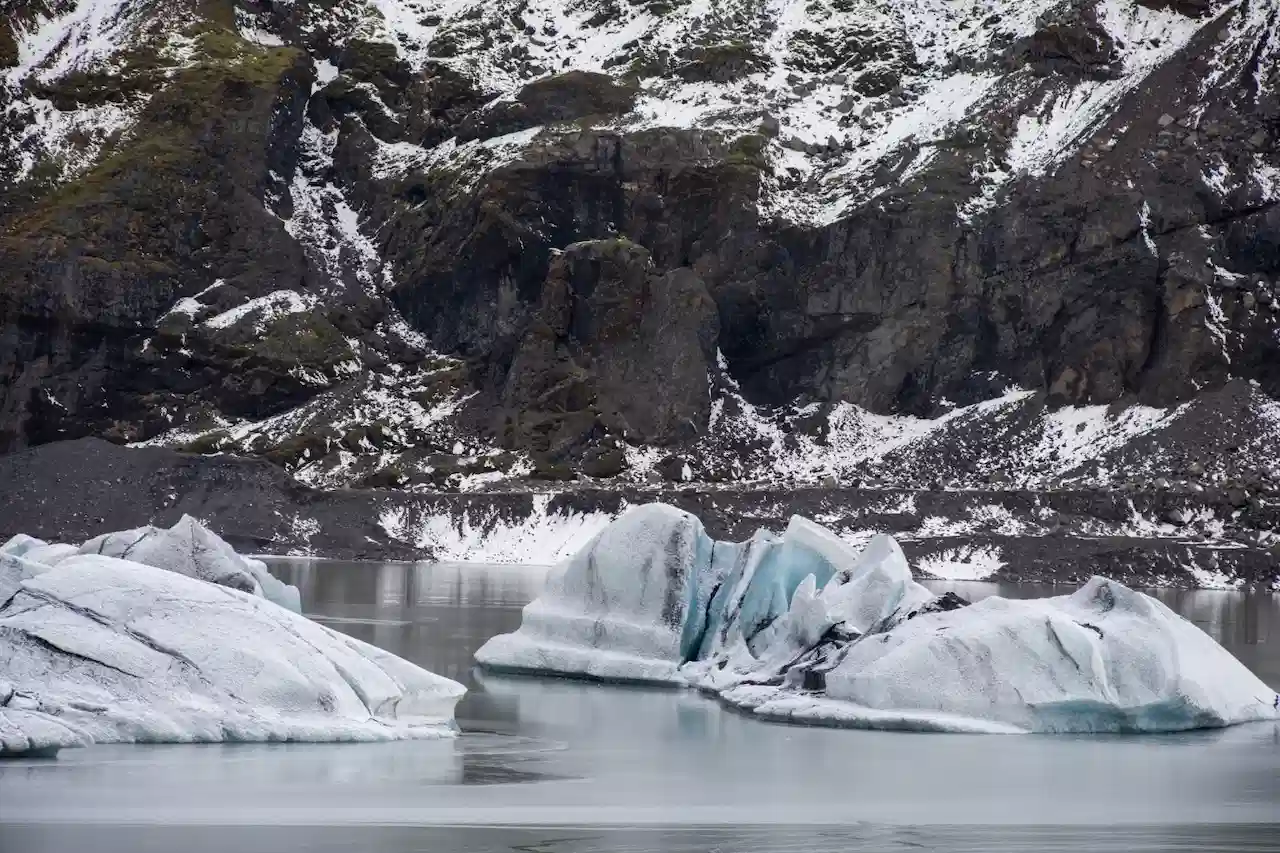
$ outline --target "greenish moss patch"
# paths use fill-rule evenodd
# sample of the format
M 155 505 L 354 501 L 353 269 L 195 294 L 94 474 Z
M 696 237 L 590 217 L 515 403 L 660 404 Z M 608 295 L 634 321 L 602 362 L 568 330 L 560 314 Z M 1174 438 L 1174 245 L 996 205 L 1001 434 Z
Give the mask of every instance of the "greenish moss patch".
M 322 316 L 315 314 L 299 314 L 287 314 L 271 322 L 264 336 L 252 345 L 254 352 L 270 360 L 323 370 L 334 366 L 353 357 L 349 346 L 339 330 Z

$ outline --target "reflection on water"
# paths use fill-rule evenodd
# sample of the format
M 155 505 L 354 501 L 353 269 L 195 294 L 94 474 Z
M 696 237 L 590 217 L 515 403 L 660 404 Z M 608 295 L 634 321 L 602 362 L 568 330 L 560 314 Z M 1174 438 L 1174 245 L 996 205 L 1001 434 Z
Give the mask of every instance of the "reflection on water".
M 331 627 L 392 652 L 434 672 L 445 675 L 472 688 L 457 709 L 457 718 L 465 726 L 473 721 L 487 729 L 511 722 L 510 714 L 476 686 L 472 673 L 474 651 L 489 638 L 518 628 L 521 608 L 539 594 L 546 568 L 461 564 L 383 563 L 273 559 L 271 568 L 281 579 L 298 586 L 306 613 Z
M 1280 818 L 1280 725 L 1263 724 L 1216 731 L 1145 737 L 925 735 L 793 727 L 755 721 L 691 691 L 633 688 L 475 673 L 471 655 L 489 637 L 518 627 L 521 608 L 537 594 L 545 571 L 531 568 L 287 560 L 272 563 L 277 575 L 299 586 L 309 616 L 467 684 L 469 691 L 457 714 L 465 734 L 455 741 L 361 745 L 109 746 L 67 751 L 57 760 L 0 762 L 0 850 L 28 853 L 145 853 L 149 851 L 272 853 L 349 850 L 389 853 L 416 851 L 687 851 L 1036 850 L 1274 850 Z M 1280 689 L 1280 599 L 1230 593 L 1161 591 L 1159 598 L 1200 625 Z M 1063 593 L 1063 588 L 937 583 L 969 598 Z
M 297 586 L 310 616 L 469 685 L 473 651 L 493 635 L 518 628 L 520 609 L 538 594 L 546 571 L 544 567 L 352 562 L 279 559 L 272 562 L 273 571 Z M 1260 592 L 1158 589 L 1147 592 L 1206 631 L 1273 687 L 1280 691 L 1280 595 Z M 992 595 L 1026 598 L 1068 594 L 1074 588 L 1041 584 L 925 581 L 934 592 L 953 591 L 973 602 Z

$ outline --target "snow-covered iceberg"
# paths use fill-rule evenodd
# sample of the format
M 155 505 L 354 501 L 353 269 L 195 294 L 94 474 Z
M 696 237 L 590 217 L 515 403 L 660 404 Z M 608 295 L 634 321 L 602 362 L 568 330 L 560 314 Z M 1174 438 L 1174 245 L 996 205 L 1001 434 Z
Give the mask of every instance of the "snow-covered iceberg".
M 524 609 L 521 628 L 515 634 L 495 636 L 477 652 L 477 661 L 490 667 L 553 672 L 584 677 L 652 682 L 680 681 L 678 670 L 696 627 L 711 595 L 714 577 L 712 545 L 697 517 L 662 505 L 649 505 L 631 509 L 595 537 L 586 548 L 551 572 L 542 595 Z
M 310 620 L 261 596 L 262 584 L 248 561 L 249 592 L 223 583 L 236 567 L 200 577 L 203 567 L 237 554 L 222 542 L 181 553 L 181 546 L 208 541 L 199 528 L 180 523 L 176 548 L 164 531 L 140 536 L 115 534 L 87 550 L 114 550 L 122 541 L 155 541 L 151 549 L 132 548 L 163 567 L 105 555 L 43 551 L 45 543 L 12 540 L 0 550 L 0 755 L 56 752 L 59 748 L 99 742 L 367 741 L 451 736 L 456 730 L 452 711 L 464 692 L 463 686 Z M 52 565 L 30 559 L 43 553 L 55 558 Z
M 797 517 L 780 537 L 762 531 L 745 543 L 712 542 L 696 518 L 670 506 L 650 505 L 629 510 L 574 557 L 552 571 L 543 595 L 527 607 L 519 631 L 490 640 L 475 657 L 488 668 L 623 680 L 657 681 L 698 687 L 762 718 L 849 727 L 972 732 L 1162 732 L 1280 718 L 1273 691 L 1205 633 L 1160 603 L 1110 580 L 1095 578 L 1073 595 L 1034 600 L 991 598 L 972 605 L 952 594 L 937 597 L 914 580 L 906 558 L 891 536 L 877 536 L 859 554 L 821 526 Z
M 78 553 L 111 556 L 171 571 L 264 597 L 295 612 L 300 612 L 299 590 L 274 578 L 261 561 L 241 556 L 223 540 L 186 514 L 176 523 L 168 529 L 149 526 L 105 534 L 88 541 L 78 548 Z

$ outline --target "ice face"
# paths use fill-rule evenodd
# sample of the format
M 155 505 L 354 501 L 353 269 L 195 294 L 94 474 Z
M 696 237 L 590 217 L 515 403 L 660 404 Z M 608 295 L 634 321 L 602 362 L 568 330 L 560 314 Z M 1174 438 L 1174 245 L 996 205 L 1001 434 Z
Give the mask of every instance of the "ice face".
M 892 536 L 877 536 L 858 554 L 832 533 L 809 521 L 794 518 L 781 537 L 762 531 L 743 543 L 710 542 L 696 518 L 673 508 L 653 505 L 630 510 L 581 553 L 553 572 L 544 595 L 527 608 L 519 632 L 491 640 L 476 657 L 481 664 L 542 672 L 693 684 L 763 718 L 870 728 L 979 732 L 1172 731 L 1278 718 L 1272 691 L 1207 635 L 1151 598 L 1099 577 L 1071 596 L 1029 601 L 989 599 L 973 606 L 954 596 L 935 597 L 913 579 L 908 562 Z
M 715 585 L 712 543 L 697 518 L 673 507 L 655 504 L 630 509 L 592 540 L 581 552 L 551 571 L 541 596 L 524 609 L 520 630 L 493 638 L 476 653 L 476 661 L 491 668 L 551 672 L 603 679 L 664 682 L 679 680 L 678 666 L 701 633 L 700 620 L 705 618 L 706 601 Z
M 830 624 L 843 624 L 857 634 L 865 634 L 879 627 L 887 627 L 896 614 L 905 614 L 933 599 L 934 595 L 914 580 L 907 560 L 896 540 L 887 535 L 878 535 L 868 543 L 849 571 L 833 580 L 823 591 L 822 598 Z
M 63 544 L 43 544 L 30 549 L 23 554 L 23 558 L 35 563 L 51 567 L 66 559 L 79 553 L 79 548 L 73 545 Z
M 807 576 L 822 584 L 839 572 L 854 570 L 859 555 L 828 531 L 802 518 L 794 517 L 781 538 L 764 532 L 743 543 L 712 542 L 695 516 L 666 505 L 652 504 L 629 509 L 580 553 L 551 572 L 544 593 L 525 609 L 520 631 L 492 639 L 476 655 L 477 662 L 495 668 L 540 671 L 625 680 L 680 681 L 679 664 L 704 658 L 741 642 L 751 645 L 790 611 L 794 592 Z
M 46 545 L 45 541 L 23 534 L 17 534 L 0 546 L 0 555 L 7 555 L 21 558 L 28 551 L 34 548 Z
M 257 597 L 175 572 L 112 557 L 77 555 L 20 580 L 17 591 L 0 606 L 0 692 L 7 695 L 0 712 L 0 753 L 43 751 L 92 742 L 357 741 L 439 737 L 453 734 L 452 709 L 465 690 L 458 684 Z M 6 563 L 5 574 L 32 567 Z
M 262 561 L 250 558 L 241 557 L 244 567 L 256 582 L 262 596 L 268 600 L 295 613 L 301 613 L 301 600 L 299 590 L 294 586 L 286 584 L 273 576 Z
M 32 578 L 49 570 L 48 566 L 28 560 L 23 557 L 0 553 L 0 605 L 2 605 L 15 595 L 20 588 L 23 581 Z
M 259 593 L 258 585 L 242 560 L 229 545 L 201 525 L 192 517 L 185 515 L 170 529 L 152 529 L 142 534 L 119 555 L 137 563 L 164 569 L 252 594 Z

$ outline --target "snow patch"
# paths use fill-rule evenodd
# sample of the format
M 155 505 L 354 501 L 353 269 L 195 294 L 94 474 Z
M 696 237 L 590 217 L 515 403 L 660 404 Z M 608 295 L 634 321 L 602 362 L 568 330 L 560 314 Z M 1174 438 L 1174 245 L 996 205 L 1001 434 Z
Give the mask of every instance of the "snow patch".
M 97 62 L 113 55 L 126 43 L 149 10 L 147 5 L 126 0 L 77 0 L 77 2 L 57 4 L 64 12 L 49 17 L 39 16 L 33 26 L 15 28 L 19 63 L 7 72 L 7 82 L 14 87 L 30 75 L 46 83 L 77 70 L 84 70 Z
M 458 517 L 441 514 L 412 512 L 401 506 L 385 509 L 379 517 L 379 525 L 391 538 L 429 551 L 435 560 L 456 562 L 507 563 L 534 565 L 550 565 L 577 553 L 613 520 L 613 515 L 601 512 L 549 513 L 551 495 L 533 495 L 534 510 L 522 519 L 513 522 L 505 520 L 498 508 L 468 510 Z
M 936 578 L 947 580 L 961 580 L 972 581 L 985 580 L 993 576 L 1005 565 L 999 548 L 987 545 L 971 545 L 948 548 L 926 556 L 918 561 L 917 566 L 920 570 Z
M 205 326 L 214 329 L 225 329 L 236 325 L 247 318 L 253 318 L 253 330 L 255 334 L 262 334 L 273 321 L 289 314 L 309 312 L 319 304 L 319 300 L 311 294 L 288 290 L 278 290 L 264 296 L 252 299 L 241 305 L 216 315 L 203 322 Z M 178 304 L 186 307 L 191 307 L 186 299 Z M 191 299 L 195 306 L 199 307 L 198 301 Z M 173 310 L 179 310 L 177 305 Z

